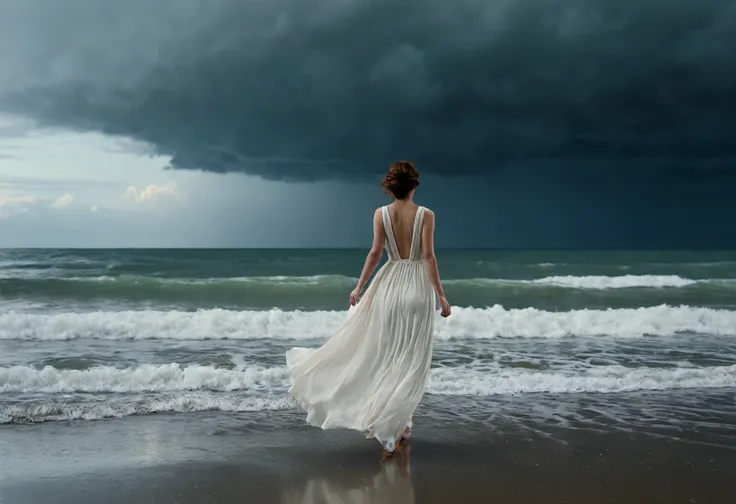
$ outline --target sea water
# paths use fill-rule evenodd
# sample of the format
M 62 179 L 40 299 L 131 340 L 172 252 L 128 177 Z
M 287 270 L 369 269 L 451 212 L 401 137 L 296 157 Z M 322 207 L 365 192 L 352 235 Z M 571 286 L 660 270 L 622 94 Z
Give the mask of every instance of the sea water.
M 347 315 L 349 292 L 353 289 L 365 258 L 364 250 L 37 250 L 0 250 L 0 424 L 78 420 L 93 421 L 133 415 L 168 414 L 185 415 L 200 411 L 246 412 L 296 410 L 288 395 L 289 380 L 283 353 L 292 346 L 319 346 L 337 329 Z M 554 404 L 575 404 L 562 416 L 584 418 L 583 410 L 597 412 L 592 416 L 665 423 L 679 407 L 684 419 L 694 411 L 704 414 L 731 417 L 736 386 L 736 252 L 700 251 L 545 251 L 439 250 L 440 273 L 454 314 L 446 320 L 437 315 L 434 353 L 428 397 L 436 406 L 445 398 L 472 417 L 479 404 L 494 414 L 537 405 L 531 414 L 546 422 L 561 418 Z M 634 396 L 639 409 L 626 416 Z M 697 401 L 717 396 L 707 407 Z

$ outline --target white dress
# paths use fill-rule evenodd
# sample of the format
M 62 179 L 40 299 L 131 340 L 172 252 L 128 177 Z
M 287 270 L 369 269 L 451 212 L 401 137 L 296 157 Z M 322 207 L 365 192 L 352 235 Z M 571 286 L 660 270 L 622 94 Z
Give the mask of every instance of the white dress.
M 409 258 L 400 258 L 387 207 L 382 207 L 382 220 L 386 236 L 385 247 L 389 259 L 379 270 L 355 309 L 325 344 L 318 349 L 294 348 L 286 352 L 286 360 L 293 382 L 289 392 L 307 412 L 307 422 L 322 429 L 341 428 L 355 429 L 382 443 L 385 449 L 393 452 L 395 442 L 411 424 L 412 416 L 427 386 L 431 362 L 436 296 L 422 257 L 420 238 L 425 208 L 420 206 L 415 217 Z

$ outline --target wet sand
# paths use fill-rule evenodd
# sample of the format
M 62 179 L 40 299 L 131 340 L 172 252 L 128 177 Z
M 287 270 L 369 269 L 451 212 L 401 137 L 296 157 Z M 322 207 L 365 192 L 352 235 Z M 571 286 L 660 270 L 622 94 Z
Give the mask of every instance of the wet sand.
M 281 503 L 285 504 L 346 503 L 528 503 L 703 503 L 724 504 L 736 502 L 736 443 L 732 437 L 719 436 L 720 444 L 688 439 L 687 432 L 679 432 L 678 440 L 649 433 L 633 433 L 615 429 L 550 428 L 533 431 L 511 424 L 488 429 L 457 425 L 420 417 L 412 445 L 391 462 L 380 462 L 380 445 L 347 431 L 323 432 L 303 426 L 293 426 L 285 413 L 225 415 L 221 414 L 141 417 L 107 421 L 0 427 L 0 504 L 159 503 Z

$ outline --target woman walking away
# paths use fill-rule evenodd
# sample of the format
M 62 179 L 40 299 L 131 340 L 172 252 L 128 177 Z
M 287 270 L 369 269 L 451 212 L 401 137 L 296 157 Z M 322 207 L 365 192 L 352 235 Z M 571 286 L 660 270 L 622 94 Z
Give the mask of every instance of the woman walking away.
M 448 317 L 452 311 L 441 285 L 434 249 L 435 216 L 432 211 L 413 202 L 413 197 L 419 182 L 419 173 L 411 161 L 399 161 L 391 165 L 382 183 L 384 190 L 395 199 L 392 204 L 376 209 L 373 219 L 373 242 L 356 288 L 350 295 L 350 304 L 357 307 L 324 345 L 317 349 L 294 348 L 286 352 L 286 360 L 293 382 L 289 392 L 307 412 L 307 422 L 322 429 L 347 428 L 359 431 L 369 438 L 375 438 L 383 445 L 385 456 L 393 453 L 397 444 L 407 441 L 411 434 L 412 416 L 425 391 L 428 382 L 432 353 L 434 311 L 439 301 L 442 317 Z M 360 294 L 380 260 L 385 247 L 389 260 L 381 267 L 360 301 Z

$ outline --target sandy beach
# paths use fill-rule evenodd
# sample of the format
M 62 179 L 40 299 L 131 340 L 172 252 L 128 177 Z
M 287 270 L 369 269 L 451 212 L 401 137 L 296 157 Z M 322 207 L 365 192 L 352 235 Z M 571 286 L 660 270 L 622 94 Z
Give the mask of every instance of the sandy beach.
M 0 500 L 1 504 L 144 503 L 281 503 L 285 504 L 340 503 L 589 503 L 596 502 L 717 504 L 733 502 L 736 485 L 736 439 L 724 423 L 679 430 L 677 437 L 645 429 L 628 430 L 615 427 L 535 426 L 522 420 L 521 409 L 516 421 L 502 420 L 492 426 L 466 420 L 460 413 L 437 414 L 443 406 L 431 400 L 423 405 L 412 444 L 390 462 L 380 462 L 380 445 L 347 431 L 323 432 L 300 424 L 298 412 L 222 414 L 162 415 L 102 421 L 3 426 L 0 430 Z

